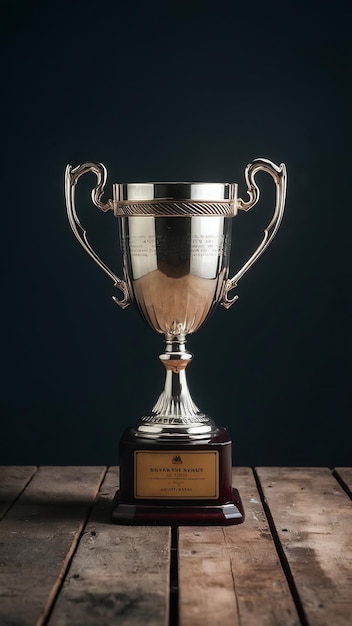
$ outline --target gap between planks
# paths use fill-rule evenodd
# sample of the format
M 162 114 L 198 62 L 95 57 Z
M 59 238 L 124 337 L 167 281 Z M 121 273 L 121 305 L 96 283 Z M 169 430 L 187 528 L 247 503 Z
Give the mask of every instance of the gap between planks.
M 302 607 L 305 623 L 311 626 L 320 626 L 324 624 L 338 626 L 350 626 L 352 610 L 352 567 L 352 502 L 328 468 L 267 468 L 257 468 L 258 475 L 266 504 L 272 518 L 280 545 Z
M 269 626 L 273 624 L 285 626 L 297 626 L 301 624 L 286 578 L 281 566 L 251 468 L 236 468 L 233 472 L 233 485 L 239 488 L 246 514 L 244 525 L 220 527 L 179 527 L 179 626 Z
M 346 468 L 338 467 L 333 470 L 333 474 L 336 479 L 344 490 L 349 496 L 352 500 L 352 468 Z
M 0 520 L 4 517 L 26 488 L 37 470 L 37 466 L 0 466 Z
M 2 520 L 0 526 L 2 547 L 0 561 L 0 622 L 2 626 L 17 624 L 24 626 L 43 625 L 61 585 L 107 468 L 85 467 L 40 467 L 27 487 Z
M 48 626 L 67 626 L 67 624 L 90 626 L 110 626 L 115 623 L 121 626 L 167 626 L 169 618 L 171 531 L 170 527 L 149 527 L 112 524 L 110 519 L 112 499 L 116 490 L 118 475 L 116 468 L 112 468 L 108 472 L 93 510 L 73 559 L 62 588 L 48 620 Z

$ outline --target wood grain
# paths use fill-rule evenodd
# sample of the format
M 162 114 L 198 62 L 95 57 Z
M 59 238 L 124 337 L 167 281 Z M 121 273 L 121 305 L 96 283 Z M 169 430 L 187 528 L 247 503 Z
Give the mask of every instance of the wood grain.
M 224 527 L 187 527 L 179 529 L 179 602 L 180 626 L 270 626 L 275 625 L 296 626 L 300 623 L 292 597 L 276 551 L 252 472 L 249 468 L 240 468 L 233 471 L 234 485 L 239 489 L 245 509 L 246 518 L 243 525 Z
M 164 626 L 168 623 L 169 601 L 170 529 L 166 527 L 146 527 L 115 525 L 110 521 L 111 502 L 118 483 L 118 474 L 116 468 L 111 468 L 108 473 L 104 482 L 98 499 L 85 530 L 49 622 L 49 626 L 110 626 L 115 623 L 121 626 Z
M 36 466 L 0 466 L 0 520 L 3 518 L 11 506 L 24 489 L 36 471 Z
M 269 508 L 306 617 L 307 623 L 311 626 L 350 626 L 352 611 L 352 502 L 340 486 L 327 468 L 259 468 L 258 473 L 266 500 Z
M 84 468 L 74 467 L 40 467 L 24 492 L 0 523 L 0 622 L 1 626 L 30 626 L 43 624 L 64 576 L 105 472 L 104 468 L 88 467 Z
M 278 626 L 350 626 L 352 611 L 352 505 L 350 494 L 352 472 L 351 468 L 338 468 L 334 471 L 322 468 L 259 468 L 256 473 L 245 467 L 233 472 L 234 485 L 239 488 L 247 516 L 243 525 L 223 527 L 179 527 L 179 626 L 186 626 Z M 116 623 L 120 626 L 167 626 L 169 615 L 171 542 L 169 527 L 114 526 L 110 521 L 111 501 L 118 484 L 118 469 L 113 467 L 105 476 L 105 468 L 49 467 L 43 468 L 0 467 L 0 498 L 3 512 L 7 511 L 0 523 L 0 625 L 5 626 L 109 626 Z M 175 614 L 169 624 L 178 623 Z

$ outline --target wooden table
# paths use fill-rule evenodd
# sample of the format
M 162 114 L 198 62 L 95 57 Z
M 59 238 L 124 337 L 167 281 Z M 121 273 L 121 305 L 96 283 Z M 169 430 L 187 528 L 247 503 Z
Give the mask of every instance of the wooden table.
M 265 626 L 339 626 L 352 624 L 352 468 L 237 468 L 233 470 L 234 485 L 240 490 L 246 513 L 245 523 L 239 526 L 219 527 L 138 527 L 112 525 L 109 519 L 111 501 L 118 484 L 118 468 L 92 467 L 26 467 L 0 467 L 0 626 L 104 626 L 179 625 L 186 626 L 242 625 Z

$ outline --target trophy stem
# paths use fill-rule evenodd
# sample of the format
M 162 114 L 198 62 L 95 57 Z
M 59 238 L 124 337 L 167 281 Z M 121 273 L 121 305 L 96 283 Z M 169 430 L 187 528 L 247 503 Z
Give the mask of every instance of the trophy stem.
M 161 438 L 179 437 L 197 439 L 214 435 L 218 430 L 212 420 L 199 409 L 193 401 L 188 388 L 185 369 L 194 356 L 187 351 L 185 339 L 167 335 L 165 341 L 166 345 L 165 350 L 159 357 L 166 370 L 165 386 L 150 414 L 142 416 L 136 429 L 137 435 Z
M 232 442 L 225 428 L 215 426 L 211 419 L 202 413 L 193 402 L 187 386 L 185 369 L 193 356 L 186 350 L 184 334 L 166 336 L 166 350 L 159 357 L 166 370 L 165 387 L 151 413 L 140 418 L 136 427 L 126 429 L 120 440 L 120 485 L 113 502 L 112 518 L 114 522 L 123 524 L 222 525 L 241 524 L 244 519 L 244 511 L 238 491 L 232 487 Z

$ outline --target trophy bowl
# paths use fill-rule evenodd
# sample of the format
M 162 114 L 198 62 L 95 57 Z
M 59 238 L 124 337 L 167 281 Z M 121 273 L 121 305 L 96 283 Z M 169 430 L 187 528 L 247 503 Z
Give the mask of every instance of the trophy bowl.
M 159 357 L 166 370 L 165 385 L 153 408 L 140 417 L 123 434 L 120 440 L 120 486 L 113 501 L 112 520 L 117 523 L 144 524 L 238 524 L 244 521 L 244 510 L 238 490 L 232 486 L 232 442 L 225 428 L 218 425 L 194 404 L 187 385 L 186 368 L 192 357 L 186 347 L 187 336 L 200 328 L 219 303 L 228 309 L 237 299 L 236 295 L 230 298 L 229 294 L 249 267 L 256 261 L 273 239 L 281 222 L 286 194 L 286 169 L 284 164 L 278 166 L 266 159 L 257 159 L 245 168 L 248 200 L 239 199 L 237 183 L 168 182 L 113 184 L 113 198 L 102 203 L 107 174 L 106 168 L 98 162 L 86 162 L 74 168 L 69 164 L 66 169 L 65 184 L 67 213 L 72 230 L 85 250 L 108 275 L 123 295 L 113 298 L 122 309 L 134 302 L 144 320 L 158 333 L 164 336 L 165 350 Z M 95 172 L 97 182 L 92 192 L 92 202 L 103 211 L 112 211 L 119 221 L 120 239 L 124 278 L 120 279 L 94 251 L 78 218 L 75 206 L 75 187 L 79 178 L 86 172 Z M 261 170 L 270 174 L 276 186 L 276 200 L 273 217 L 259 246 L 235 276 L 229 277 L 232 223 L 239 210 L 247 211 L 257 203 L 260 194 L 254 176 Z

